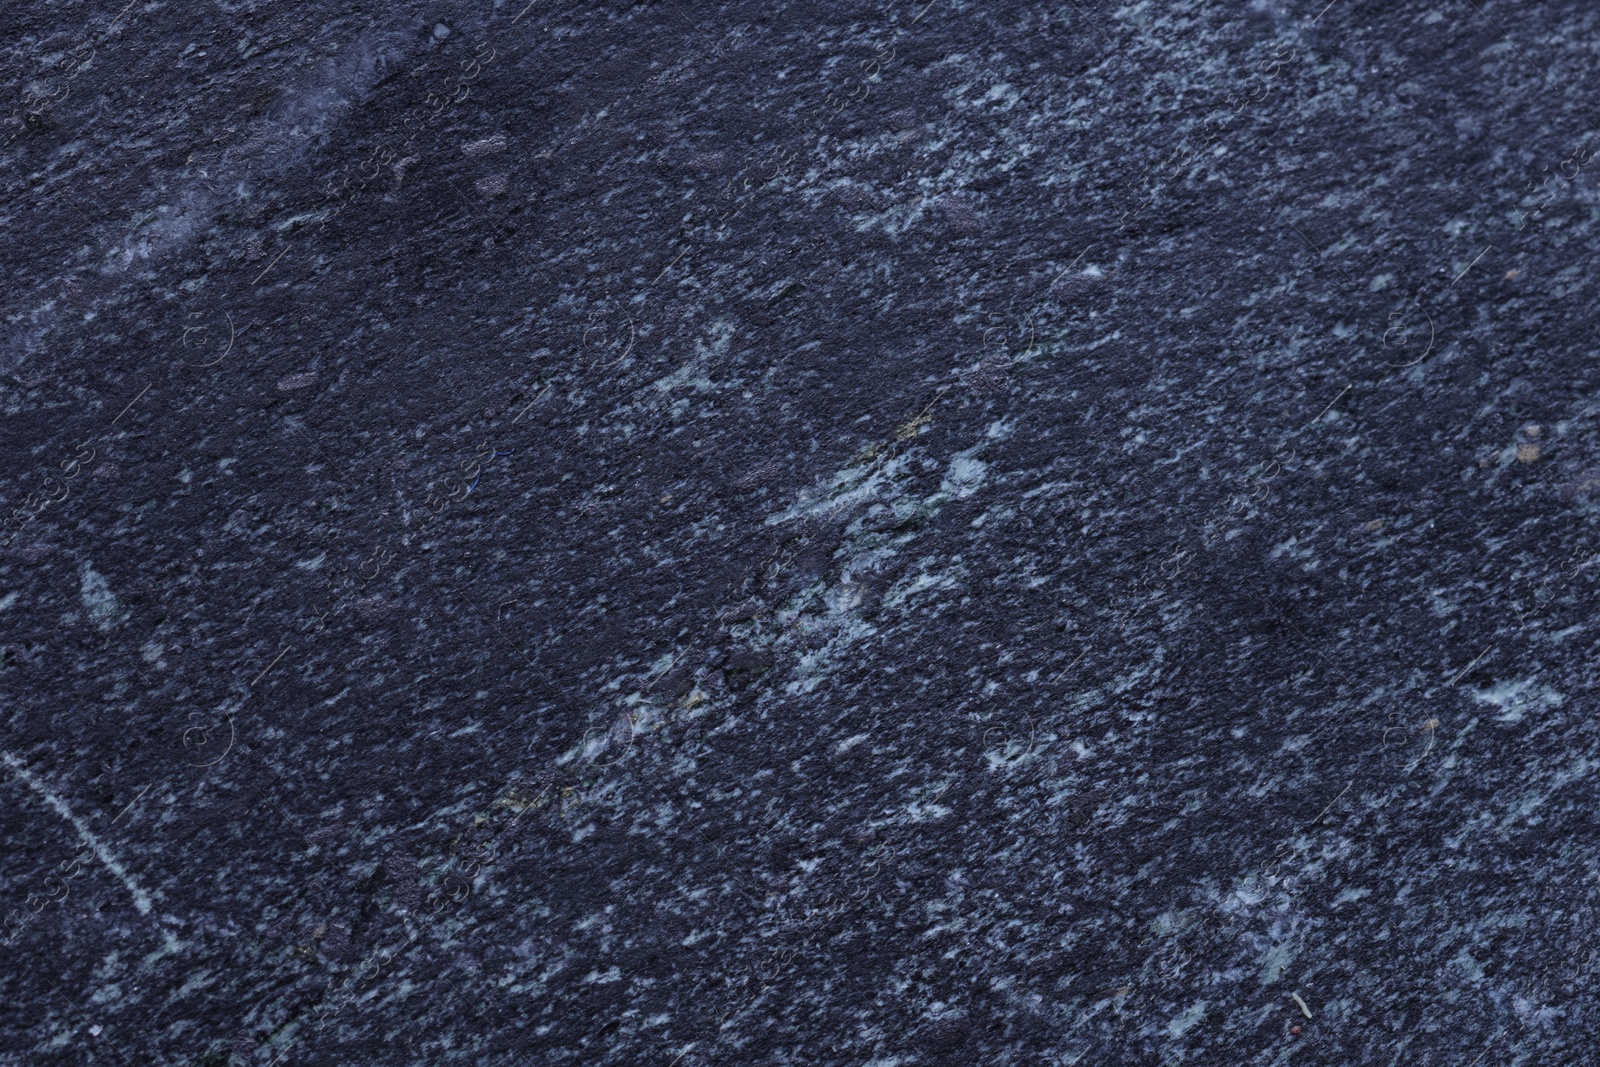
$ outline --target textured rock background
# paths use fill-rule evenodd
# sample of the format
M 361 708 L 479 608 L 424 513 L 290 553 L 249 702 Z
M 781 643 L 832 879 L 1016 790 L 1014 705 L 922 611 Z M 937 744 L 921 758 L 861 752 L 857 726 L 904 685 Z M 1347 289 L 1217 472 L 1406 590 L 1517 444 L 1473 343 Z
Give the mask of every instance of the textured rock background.
M 2 1051 L 12 1063 L 1210 1064 L 1583 1063 L 1596 1011 L 1599 815 L 1593 616 L 1600 419 L 1594 346 L 1600 12 L 1581 2 L 993 3 L 149 2 L 15 5 L 0 15 L 5 104 L 0 205 L 0 539 Z

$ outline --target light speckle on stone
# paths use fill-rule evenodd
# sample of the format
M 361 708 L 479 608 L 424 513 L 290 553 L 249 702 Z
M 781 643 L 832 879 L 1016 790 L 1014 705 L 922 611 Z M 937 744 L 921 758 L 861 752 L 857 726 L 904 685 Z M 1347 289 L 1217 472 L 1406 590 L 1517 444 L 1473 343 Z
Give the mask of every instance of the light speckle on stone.
M 307 388 L 315 385 L 320 376 L 314 371 L 305 371 L 284 376 L 278 380 L 275 387 L 281 392 L 289 392 Z
M 122 620 L 124 613 L 106 578 L 88 563 L 83 563 L 80 570 L 82 603 L 91 622 L 102 631 L 109 631 Z
M 462 153 L 470 159 L 475 159 L 505 151 L 508 145 L 507 139 L 502 133 L 462 144 Z

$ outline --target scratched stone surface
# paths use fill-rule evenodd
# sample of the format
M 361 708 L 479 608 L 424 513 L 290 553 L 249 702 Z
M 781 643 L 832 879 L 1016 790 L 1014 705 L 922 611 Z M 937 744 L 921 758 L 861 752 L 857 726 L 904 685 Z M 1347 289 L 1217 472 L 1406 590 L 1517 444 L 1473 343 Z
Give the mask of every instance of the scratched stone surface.
M 963 0 L 676 3 L 67 0 L 0 11 L 0 264 L 0 999 L 0 1062 L 21 1064 L 983 1064 L 1590 1063 L 1597 1005 L 1600 815 L 1594 586 L 1600 426 L 1594 342 L 1600 11 L 1576 0 L 1111 4 Z

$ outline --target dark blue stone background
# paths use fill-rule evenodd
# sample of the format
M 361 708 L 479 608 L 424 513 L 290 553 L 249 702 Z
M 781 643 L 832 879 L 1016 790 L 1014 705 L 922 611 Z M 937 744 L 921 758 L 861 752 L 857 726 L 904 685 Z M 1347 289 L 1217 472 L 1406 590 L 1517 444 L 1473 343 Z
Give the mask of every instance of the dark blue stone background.
M 1600 8 L 1573 0 L 1149 2 L 673 3 L 94 1 L 10 4 L 1 14 L 0 302 L 0 1061 L 33 1064 L 1166 1065 L 1595 1063 L 1600 772 L 1594 591 L 1600 422 L 1595 344 Z

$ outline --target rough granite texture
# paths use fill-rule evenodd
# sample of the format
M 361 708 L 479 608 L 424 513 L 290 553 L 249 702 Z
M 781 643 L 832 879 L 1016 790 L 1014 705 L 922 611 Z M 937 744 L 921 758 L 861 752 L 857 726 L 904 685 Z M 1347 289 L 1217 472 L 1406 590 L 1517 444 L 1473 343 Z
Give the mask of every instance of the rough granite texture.
M 0 258 L 0 1062 L 7 1064 L 947 1065 L 1595 1065 L 1600 989 L 1600 651 L 1592 624 L 1600 551 L 1600 364 L 1594 358 L 1600 216 L 1600 7 L 1579 1 L 809 2 L 66 0 L 0 10 Z

